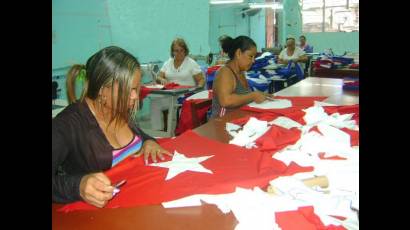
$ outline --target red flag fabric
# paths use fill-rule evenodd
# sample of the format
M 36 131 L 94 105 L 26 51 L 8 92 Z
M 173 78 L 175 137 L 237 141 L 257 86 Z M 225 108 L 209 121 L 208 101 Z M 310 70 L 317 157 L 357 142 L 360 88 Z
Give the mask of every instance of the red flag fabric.
M 299 140 L 301 136 L 301 132 L 299 129 L 295 128 L 287 129 L 276 125 L 272 125 L 269 130 L 255 141 L 256 145 L 259 146 L 259 150 L 262 151 L 269 151 L 271 152 L 280 150 L 289 145 L 293 145 L 294 144 Z
M 176 135 L 180 135 L 182 133 L 186 131 L 194 128 L 194 125 L 192 121 L 192 115 L 191 104 L 193 103 L 197 103 L 201 102 L 205 100 L 205 98 L 201 99 L 200 98 L 196 99 L 191 99 L 187 98 L 187 99 L 183 101 L 183 102 L 179 119 L 177 126 L 175 131 Z M 203 120 L 206 116 L 209 109 L 210 109 L 211 105 L 210 106 L 204 107 L 198 110 L 197 112 L 197 116 L 199 120 Z M 213 94 L 213 90 L 208 90 L 208 92 L 207 99 L 211 99 Z
M 275 96 L 275 99 L 287 99 L 291 101 L 292 102 L 292 106 L 288 108 L 280 109 L 266 109 L 254 108 L 247 105 L 244 106 L 240 108 L 241 110 L 250 111 L 261 113 L 272 113 L 285 116 L 290 118 L 304 125 L 305 121 L 304 122 L 303 117 L 306 113 L 301 110 L 305 109 L 314 105 L 314 101 L 322 101 L 326 99 L 327 97 L 301 97 L 279 96 Z
M 168 90 L 173 89 L 188 88 L 190 88 L 194 86 L 181 85 L 177 83 L 171 82 L 169 83 L 168 83 L 164 85 L 164 89 Z
M 264 187 L 268 185 L 269 181 L 279 176 L 292 175 L 298 172 L 305 172 L 312 171 L 314 167 L 304 167 L 294 164 L 287 166 L 282 162 L 272 158 L 270 154 L 265 154 L 255 149 L 246 149 L 236 146 L 218 142 L 198 135 L 191 131 L 188 131 L 179 136 L 162 144 L 164 148 L 172 152 L 175 150 L 189 158 L 214 155 L 214 156 L 200 163 L 204 167 L 213 172 L 212 174 L 199 172 L 186 171 L 166 181 L 165 179 L 168 172 L 168 168 L 149 166 L 144 165 L 142 157 L 134 158 L 130 157 L 111 169 L 105 172 L 112 182 L 117 182 L 124 179 L 128 182 L 121 187 L 121 191 L 106 205 L 106 208 L 127 207 L 156 204 L 177 199 L 194 194 L 217 194 L 234 192 L 236 187 L 251 188 L 255 186 Z M 59 211 L 88 210 L 98 209 L 97 208 L 81 201 L 63 206 Z M 170 156 L 165 158 L 170 161 Z
M 345 230 L 344 226 L 337 226 L 333 225 L 325 226 L 318 216 L 314 212 L 314 208 L 311 206 L 307 206 L 303 207 L 299 207 L 298 210 L 281 212 L 276 212 L 275 215 L 276 222 L 282 230 L 302 230 L 300 229 L 307 230 Z
M 355 104 L 356 105 L 333 106 L 323 106 L 324 109 L 326 113 L 330 115 L 331 114 L 336 113 L 343 114 L 354 113 L 353 117 L 351 118 L 355 120 L 358 125 L 359 123 L 359 104 Z
M 146 86 L 141 86 L 140 95 L 139 94 L 139 99 L 142 100 L 150 93 L 154 90 L 159 90 L 159 89 L 144 87 Z
M 181 115 L 180 115 L 177 127 L 175 130 L 176 135 L 180 135 L 182 133 L 186 131 L 194 128 L 194 125 L 192 121 L 192 113 L 191 104 L 194 103 L 198 103 L 203 101 L 207 99 L 192 99 L 190 100 L 185 100 L 183 103 L 181 110 Z M 199 120 L 201 120 L 205 118 L 207 114 L 208 109 L 212 106 L 210 104 L 209 106 L 201 108 L 202 109 L 197 110 L 197 115 Z

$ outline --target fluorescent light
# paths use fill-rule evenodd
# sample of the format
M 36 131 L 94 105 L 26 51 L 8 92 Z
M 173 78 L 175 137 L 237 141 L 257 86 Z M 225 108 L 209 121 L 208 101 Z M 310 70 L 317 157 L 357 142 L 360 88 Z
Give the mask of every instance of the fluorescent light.
M 211 0 L 210 3 L 211 4 L 223 4 L 238 3 L 243 3 L 243 0 Z
M 266 8 L 279 9 L 283 9 L 283 5 L 279 3 L 249 3 L 249 7 L 252 8 Z

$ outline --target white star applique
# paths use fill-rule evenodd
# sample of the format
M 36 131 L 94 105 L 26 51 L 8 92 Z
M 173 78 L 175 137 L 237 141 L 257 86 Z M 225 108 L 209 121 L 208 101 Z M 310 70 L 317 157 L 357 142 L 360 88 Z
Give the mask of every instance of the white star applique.
M 210 173 L 213 174 L 211 170 L 207 169 L 200 164 L 200 162 L 207 160 L 209 158 L 215 156 L 213 155 L 209 156 L 195 157 L 189 158 L 182 154 L 177 152 L 178 151 L 174 151 L 174 154 L 172 160 L 170 161 L 150 164 L 150 166 L 153 166 L 167 168 L 169 169 L 167 176 L 165 180 L 168 180 L 186 171 L 192 171 L 199 172 Z

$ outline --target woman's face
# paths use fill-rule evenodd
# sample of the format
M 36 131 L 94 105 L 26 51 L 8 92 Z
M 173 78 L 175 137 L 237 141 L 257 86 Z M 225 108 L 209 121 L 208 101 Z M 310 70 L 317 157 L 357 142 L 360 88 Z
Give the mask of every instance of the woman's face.
M 256 47 L 252 46 L 250 49 L 246 50 L 243 53 L 239 48 L 236 52 L 236 54 L 238 61 L 240 70 L 242 71 L 246 71 L 250 69 L 255 60 L 255 57 L 257 52 Z
M 185 53 L 185 49 L 177 44 L 174 44 L 172 52 L 173 52 L 174 58 L 175 59 L 179 61 L 184 59 L 186 54 Z
M 132 80 L 131 85 L 131 89 L 128 101 L 128 108 L 133 108 L 135 104 L 139 98 L 140 85 L 141 77 L 141 70 L 137 69 Z M 103 87 L 101 93 L 102 97 L 105 98 L 105 108 L 110 109 L 110 111 L 113 107 L 112 103 L 112 99 L 111 86 L 107 86 L 109 87 Z M 118 82 L 114 82 L 114 90 L 113 94 L 114 98 L 114 103 L 117 104 L 117 100 L 119 88 Z
M 288 49 L 293 50 L 295 49 L 295 40 L 291 39 L 288 39 L 286 43 Z

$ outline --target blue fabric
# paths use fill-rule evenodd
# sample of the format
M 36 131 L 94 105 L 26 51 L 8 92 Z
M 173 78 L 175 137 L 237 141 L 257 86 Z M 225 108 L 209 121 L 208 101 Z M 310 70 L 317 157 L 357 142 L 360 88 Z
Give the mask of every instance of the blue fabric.
M 251 88 L 252 91 L 258 90 L 259 91 L 265 92 L 268 91 L 269 87 L 269 83 L 259 83 L 255 82 L 250 79 L 248 79 L 248 83 L 250 88 Z

